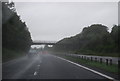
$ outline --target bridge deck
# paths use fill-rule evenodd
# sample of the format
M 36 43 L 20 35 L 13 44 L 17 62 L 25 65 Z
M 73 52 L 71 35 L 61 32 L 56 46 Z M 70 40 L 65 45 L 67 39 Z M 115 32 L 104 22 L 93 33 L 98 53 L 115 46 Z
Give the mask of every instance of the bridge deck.
M 32 45 L 55 45 L 56 43 L 56 41 L 34 41 L 33 40 Z

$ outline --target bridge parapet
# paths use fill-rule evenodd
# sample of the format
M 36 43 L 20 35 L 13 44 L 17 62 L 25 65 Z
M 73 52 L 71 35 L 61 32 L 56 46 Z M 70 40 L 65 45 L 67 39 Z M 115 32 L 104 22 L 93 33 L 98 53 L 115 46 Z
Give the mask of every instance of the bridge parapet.
M 57 41 L 45 41 L 41 40 L 43 41 L 39 40 L 34 40 L 36 41 L 33 41 L 32 45 L 43 45 L 41 44 L 46 45 L 53 45 L 57 43 Z

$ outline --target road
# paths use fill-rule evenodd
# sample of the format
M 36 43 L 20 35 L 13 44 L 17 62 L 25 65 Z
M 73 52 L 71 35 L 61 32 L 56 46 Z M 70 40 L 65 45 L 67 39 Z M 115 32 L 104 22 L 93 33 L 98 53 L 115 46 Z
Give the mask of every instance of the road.
M 2 67 L 3 68 L 2 77 L 4 79 L 108 79 L 95 73 L 78 66 L 75 65 L 71 63 L 56 57 L 56 56 L 49 54 L 43 54 L 43 55 L 41 54 L 40 56 L 35 58 L 36 59 L 28 59 L 27 57 L 23 57 L 9 62 L 3 64 Z

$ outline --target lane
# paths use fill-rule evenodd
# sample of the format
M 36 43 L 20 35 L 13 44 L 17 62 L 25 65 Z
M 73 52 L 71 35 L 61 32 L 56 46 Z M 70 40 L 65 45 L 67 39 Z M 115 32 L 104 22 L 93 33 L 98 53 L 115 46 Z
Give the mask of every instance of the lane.
M 47 55 L 43 56 L 43 59 L 41 64 L 40 69 L 37 76 L 38 80 L 39 78 L 46 79 L 105 79 L 105 78 L 100 76 L 96 74 L 86 70 L 83 68 L 81 68 L 72 64 L 68 62 L 55 57 L 53 55 L 45 54 Z
M 3 64 L 2 67 L 2 78 L 5 79 L 17 79 L 21 77 L 21 74 L 22 76 L 25 72 L 26 74 L 26 70 L 27 72 L 28 70 L 30 75 L 33 71 L 34 73 L 35 64 L 36 66 L 38 62 L 38 58 L 34 59 L 28 59 L 27 57 L 23 57 L 17 60 L 14 60 Z
M 29 60 L 28 59 L 24 57 L 24 59 L 21 59 L 21 60 L 14 63 L 11 63 L 11 65 L 3 64 L 3 79 L 107 79 L 99 75 L 89 71 L 85 69 L 72 64 L 68 62 L 55 57 L 55 56 L 48 54 L 43 54 L 45 55 L 40 55 L 40 57 L 35 59 Z

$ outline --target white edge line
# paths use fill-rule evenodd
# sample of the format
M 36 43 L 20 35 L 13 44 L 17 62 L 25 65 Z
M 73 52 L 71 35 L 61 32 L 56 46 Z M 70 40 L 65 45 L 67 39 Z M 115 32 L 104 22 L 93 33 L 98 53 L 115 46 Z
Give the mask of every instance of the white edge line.
M 109 79 L 114 80 L 115 80 L 115 79 L 111 77 L 106 75 L 99 72 L 86 67 L 76 63 L 66 59 L 56 56 L 54 56 L 60 59 L 64 60 L 68 62 L 78 66 L 90 71 L 97 74 Z

